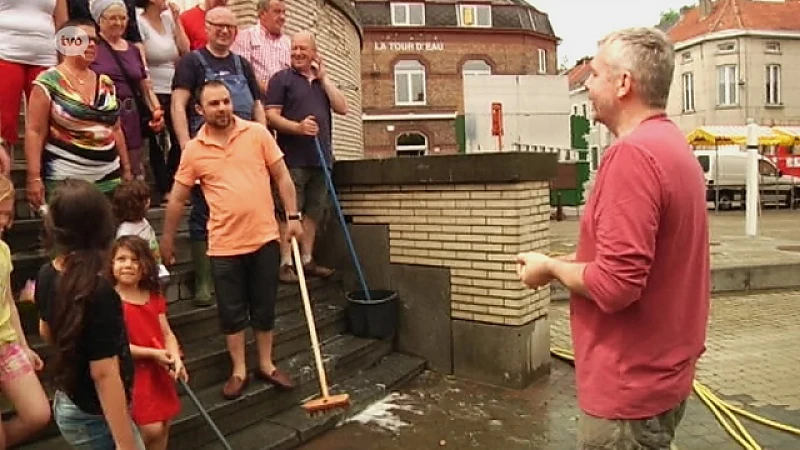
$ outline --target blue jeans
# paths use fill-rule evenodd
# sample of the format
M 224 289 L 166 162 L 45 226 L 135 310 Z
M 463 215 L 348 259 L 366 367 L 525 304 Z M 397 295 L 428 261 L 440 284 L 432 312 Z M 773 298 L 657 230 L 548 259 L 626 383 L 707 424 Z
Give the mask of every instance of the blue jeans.
M 80 409 L 63 391 L 56 391 L 53 408 L 55 421 L 64 439 L 74 448 L 78 450 L 116 450 L 116 446 L 112 435 L 104 416 L 89 414 Z M 137 446 L 142 450 L 146 449 L 136 426 L 131 422 Z

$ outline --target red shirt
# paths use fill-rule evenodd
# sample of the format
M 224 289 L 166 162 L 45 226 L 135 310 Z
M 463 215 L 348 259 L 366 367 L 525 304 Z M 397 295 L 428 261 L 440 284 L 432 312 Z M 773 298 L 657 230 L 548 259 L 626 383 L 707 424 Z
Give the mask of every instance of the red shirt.
M 208 38 L 205 27 L 205 15 L 206 11 L 199 6 L 190 9 L 181 14 L 179 19 L 184 28 L 188 38 L 191 50 L 195 50 L 203 48 L 207 45 Z
M 590 415 L 607 419 L 640 419 L 654 416 L 673 408 L 690 395 L 696 362 L 704 351 L 710 299 L 710 269 L 709 240 L 704 179 L 699 165 L 681 132 L 665 115 L 657 115 L 643 122 L 633 132 L 619 140 L 606 151 L 596 177 L 596 182 L 582 218 L 576 260 L 588 263 L 583 274 L 585 285 L 591 299 L 573 293 L 570 301 L 572 335 L 575 355 L 579 407 Z

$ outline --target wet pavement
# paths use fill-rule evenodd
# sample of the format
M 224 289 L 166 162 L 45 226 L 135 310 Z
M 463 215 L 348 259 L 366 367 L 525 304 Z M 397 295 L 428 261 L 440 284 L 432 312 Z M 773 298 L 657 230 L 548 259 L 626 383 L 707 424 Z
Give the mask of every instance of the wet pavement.
M 523 391 L 503 389 L 427 372 L 385 401 L 374 406 L 346 424 L 301 448 L 305 450 L 494 449 L 508 450 L 537 449 L 558 450 L 574 448 L 577 411 L 574 386 L 574 371 L 569 364 L 553 359 L 551 374 Z M 796 350 L 800 337 L 800 291 L 718 297 L 714 298 L 706 355 L 701 359 L 697 378 L 726 400 L 743 405 L 750 411 L 800 428 L 800 384 L 796 381 L 800 368 L 800 353 Z M 677 445 L 682 450 L 732 450 L 742 448 L 730 438 L 705 406 L 693 395 L 690 399 L 686 416 L 678 430 Z M 765 450 L 800 450 L 800 438 L 744 420 L 744 424 Z M 551 338 L 554 346 L 568 347 L 567 302 L 558 302 L 551 305 Z

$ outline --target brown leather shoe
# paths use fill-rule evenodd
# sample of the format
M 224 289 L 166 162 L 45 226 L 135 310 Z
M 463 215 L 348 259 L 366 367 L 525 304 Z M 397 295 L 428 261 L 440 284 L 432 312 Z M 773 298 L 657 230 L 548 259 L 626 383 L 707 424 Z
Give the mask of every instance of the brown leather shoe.
M 278 388 L 284 390 L 290 390 L 294 388 L 294 384 L 289 375 L 282 371 L 276 368 L 271 374 L 267 374 L 267 373 L 260 369 L 256 371 L 256 376 L 261 379 L 276 386 Z
M 291 265 L 282 265 L 279 270 L 279 281 L 283 283 L 290 284 L 299 284 L 299 279 L 294 269 Z
M 223 387 L 223 397 L 228 400 L 233 400 L 240 397 L 247 386 L 249 381 L 248 377 L 242 378 L 233 374 L 227 381 Z
M 327 278 L 331 276 L 335 271 L 334 269 L 323 266 L 317 264 L 313 260 L 303 266 L 304 272 L 309 275 L 314 276 L 321 278 Z

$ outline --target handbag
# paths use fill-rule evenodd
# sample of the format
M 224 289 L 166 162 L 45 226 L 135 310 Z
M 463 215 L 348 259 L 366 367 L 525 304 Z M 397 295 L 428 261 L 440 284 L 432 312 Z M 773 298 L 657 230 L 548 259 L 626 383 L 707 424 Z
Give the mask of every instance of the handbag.
M 134 82 L 117 53 L 105 39 L 101 38 L 100 40 L 109 51 L 114 59 L 122 75 L 131 89 L 137 112 L 138 113 L 143 134 L 149 136 L 155 132 L 150 128 L 149 123 L 153 118 L 153 114 L 147 106 L 144 100 L 143 94 L 138 83 Z M 141 62 L 141 55 L 139 55 L 140 59 Z

